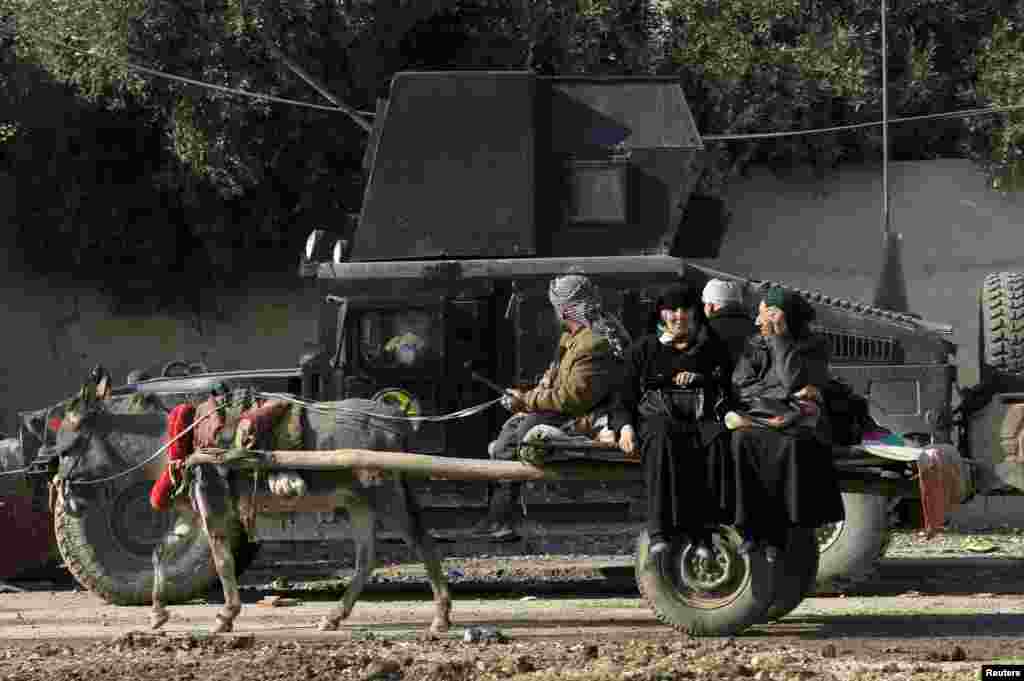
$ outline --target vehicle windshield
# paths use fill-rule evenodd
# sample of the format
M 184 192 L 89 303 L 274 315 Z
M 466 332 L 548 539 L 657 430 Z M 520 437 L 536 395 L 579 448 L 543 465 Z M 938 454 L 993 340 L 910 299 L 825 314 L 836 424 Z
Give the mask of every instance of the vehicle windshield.
M 362 365 L 368 368 L 410 368 L 423 367 L 439 357 L 440 345 L 439 325 L 433 315 L 424 310 L 406 310 L 366 312 L 362 315 L 359 324 L 359 355 Z

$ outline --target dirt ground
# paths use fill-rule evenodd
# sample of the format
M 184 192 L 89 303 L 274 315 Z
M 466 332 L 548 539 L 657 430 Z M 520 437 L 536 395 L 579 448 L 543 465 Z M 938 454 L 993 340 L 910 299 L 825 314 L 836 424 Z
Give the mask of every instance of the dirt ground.
M 1015 531 L 983 537 L 945 537 L 925 543 L 910 535 L 898 538 L 877 577 L 845 597 L 811 597 L 780 623 L 754 627 L 736 638 L 690 639 L 660 624 L 629 584 L 628 560 L 537 557 L 446 561 L 455 594 L 452 632 L 432 641 L 422 636 L 431 614 L 429 593 L 416 566 L 384 566 L 340 632 L 320 633 L 314 626 L 336 595 L 329 580 L 267 583 L 258 571 L 247 579 L 246 603 L 233 635 L 210 636 L 216 603 L 177 605 L 164 633 L 146 632 L 148 608 L 108 606 L 92 595 L 59 585 L 21 584 L 30 591 L 0 594 L 0 679 L 15 681 L 84 681 L 94 679 L 429 679 L 460 681 L 468 679 L 710 679 L 750 679 L 754 681 L 802 681 L 806 679 L 977 679 L 985 661 L 1024 663 L 1024 545 Z M 484 640 L 465 642 L 467 630 Z M 505 586 L 497 593 L 495 574 Z

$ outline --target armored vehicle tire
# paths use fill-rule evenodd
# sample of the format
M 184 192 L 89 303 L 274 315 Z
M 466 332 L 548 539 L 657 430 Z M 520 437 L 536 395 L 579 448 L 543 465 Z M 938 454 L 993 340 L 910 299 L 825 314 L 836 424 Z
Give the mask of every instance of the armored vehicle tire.
M 876 570 L 878 561 L 882 558 L 890 541 L 889 518 L 889 499 L 885 496 L 855 493 L 842 493 L 845 520 L 823 526 L 816 531 L 820 556 L 816 582 L 816 591 L 829 593 L 840 591 L 870 577 Z
M 1015 389 L 1024 385 L 1024 273 L 1001 272 L 987 275 L 981 288 L 979 296 L 979 350 L 980 378 L 982 384 L 996 384 L 1005 389 Z
M 713 534 L 714 547 L 711 558 L 701 562 L 689 542 L 674 542 L 667 551 L 648 563 L 649 537 L 645 531 L 638 540 L 635 569 L 639 591 L 660 621 L 684 633 L 695 636 L 716 636 L 737 634 L 751 625 L 765 621 L 766 614 L 774 599 L 776 572 L 759 552 L 743 557 L 737 551 L 742 539 L 733 527 L 719 526 Z
M 815 530 L 808 528 L 793 528 L 790 532 L 787 545 L 777 566 L 778 573 L 775 598 L 766 615 L 766 621 L 773 621 L 781 619 L 797 608 L 804 598 L 814 590 L 819 563 L 818 543 Z
M 58 548 L 67 568 L 81 585 L 110 603 L 120 605 L 141 605 L 151 603 L 153 581 L 152 550 L 167 532 L 178 531 L 180 537 L 172 549 L 165 550 L 166 604 L 184 602 L 204 595 L 217 577 L 208 542 L 200 526 L 183 524 L 175 528 L 178 516 L 173 512 L 157 513 L 149 506 L 150 481 L 139 481 L 109 492 L 101 487 L 91 491 L 84 507 L 75 515 L 61 502 L 54 505 L 54 523 Z M 236 569 L 239 574 L 250 565 L 256 554 L 256 545 L 244 540 L 236 556 Z

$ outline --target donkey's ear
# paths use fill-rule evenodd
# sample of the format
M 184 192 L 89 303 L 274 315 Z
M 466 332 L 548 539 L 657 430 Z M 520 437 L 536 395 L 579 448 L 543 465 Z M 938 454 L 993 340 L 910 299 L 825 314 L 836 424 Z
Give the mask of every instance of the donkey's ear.
M 108 400 L 112 394 L 112 387 L 110 377 L 109 375 L 104 375 L 100 380 L 96 387 L 96 398 L 99 400 Z
M 101 365 L 97 365 L 92 370 L 90 374 L 90 379 L 94 388 L 93 397 L 97 400 L 108 400 L 112 393 L 112 383 L 110 373 Z

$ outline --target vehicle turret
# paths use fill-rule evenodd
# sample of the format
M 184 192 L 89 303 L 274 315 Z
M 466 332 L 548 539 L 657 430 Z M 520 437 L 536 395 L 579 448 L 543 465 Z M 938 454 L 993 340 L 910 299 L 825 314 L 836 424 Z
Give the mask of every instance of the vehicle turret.
M 379 105 L 365 160 L 368 177 L 361 213 L 352 239 L 351 260 L 362 261 L 413 259 L 597 256 L 655 254 L 708 257 L 708 244 L 718 242 L 714 234 L 689 234 L 679 239 L 684 210 L 697 178 L 702 143 L 677 77 L 543 77 L 528 71 L 484 72 L 398 72 L 391 83 L 390 97 Z

